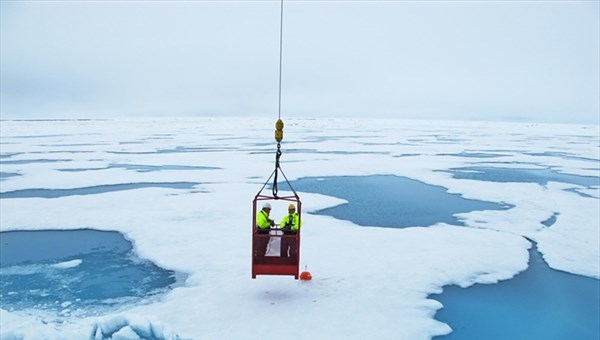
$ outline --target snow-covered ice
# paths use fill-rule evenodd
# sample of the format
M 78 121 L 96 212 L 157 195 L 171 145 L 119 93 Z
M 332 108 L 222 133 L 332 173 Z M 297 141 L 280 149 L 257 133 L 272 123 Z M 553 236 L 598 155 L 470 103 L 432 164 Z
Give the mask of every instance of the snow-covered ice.
M 99 317 L 57 319 L 40 311 L 1 311 L 1 339 L 73 339 L 109 336 L 198 339 L 323 338 L 426 339 L 451 332 L 450 326 L 433 319 L 441 304 L 427 295 L 440 292 L 444 285 L 455 284 L 466 287 L 476 283 L 493 283 L 510 278 L 527 268 L 530 243 L 525 237 L 535 241 L 546 262 L 555 269 L 599 279 L 599 211 L 600 185 L 586 186 L 552 181 L 544 185 L 533 183 L 498 183 L 454 178 L 445 170 L 469 166 L 538 167 L 579 176 L 599 176 L 599 126 L 472 122 L 335 119 L 285 119 L 282 166 L 288 178 L 385 174 L 403 176 L 443 187 L 466 198 L 514 205 L 512 209 L 480 211 L 458 214 L 467 228 L 440 223 L 399 229 L 367 227 L 311 213 L 344 202 L 338 198 L 301 192 L 304 217 L 300 268 L 307 266 L 314 279 L 306 283 L 287 277 L 260 276 L 252 281 L 250 273 L 252 199 L 273 169 L 275 146 L 273 138 L 274 121 L 260 118 L 149 119 L 46 121 L 2 121 L 2 172 L 1 193 L 30 189 L 71 189 L 134 183 L 199 183 L 191 188 L 152 187 L 50 198 L 3 198 L 0 202 L 2 230 L 77 229 L 119 230 L 132 241 L 137 253 L 165 268 L 190 274 L 185 284 L 152 301 Z M 273 215 L 277 221 L 286 210 L 274 206 Z M 554 216 L 557 221 L 549 227 L 541 223 Z M 60 265 L 67 268 L 78 264 L 72 261 Z M 142 166 L 154 171 L 135 171 Z
M 66 269 L 73 268 L 79 266 L 82 262 L 82 260 L 80 259 L 74 259 L 76 260 L 72 260 L 59 263 L 51 265 L 51 267 L 59 269 Z

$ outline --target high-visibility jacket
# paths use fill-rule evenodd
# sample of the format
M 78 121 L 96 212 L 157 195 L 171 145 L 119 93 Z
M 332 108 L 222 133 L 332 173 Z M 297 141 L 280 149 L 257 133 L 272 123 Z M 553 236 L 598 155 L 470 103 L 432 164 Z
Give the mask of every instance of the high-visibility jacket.
M 283 217 L 281 221 L 280 226 L 282 229 L 289 229 L 293 231 L 297 231 L 300 227 L 299 222 L 299 217 L 298 213 L 292 213 L 294 214 L 289 214 Z
M 259 229 L 267 229 L 271 227 L 271 222 L 272 220 L 267 213 L 263 210 L 261 210 L 257 215 L 256 220 L 256 224 Z

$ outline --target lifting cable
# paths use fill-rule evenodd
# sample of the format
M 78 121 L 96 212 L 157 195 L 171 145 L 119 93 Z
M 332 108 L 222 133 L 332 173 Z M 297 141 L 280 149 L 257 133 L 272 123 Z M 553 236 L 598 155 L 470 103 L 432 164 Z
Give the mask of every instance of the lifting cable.
M 277 182 L 278 178 L 278 171 L 280 171 L 297 198 L 297 194 L 287 179 L 287 178 L 280 167 L 281 147 L 281 142 L 283 138 L 283 130 L 284 124 L 281 118 L 282 90 L 282 74 L 283 36 L 283 0 L 280 1 L 280 28 L 279 51 L 279 74 L 278 115 L 278 119 L 276 123 L 275 138 L 277 142 L 277 147 L 275 163 L 275 169 L 273 173 L 267 181 L 267 183 L 274 174 L 274 179 L 272 189 L 274 197 L 278 198 L 278 186 Z

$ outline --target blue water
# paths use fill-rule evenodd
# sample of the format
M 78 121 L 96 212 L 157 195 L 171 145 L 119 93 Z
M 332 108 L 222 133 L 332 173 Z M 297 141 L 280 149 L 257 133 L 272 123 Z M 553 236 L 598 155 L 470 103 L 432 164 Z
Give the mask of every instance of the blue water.
M 156 151 L 107 151 L 107 153 L 116 154 L 121 154 L 125 155 L 130 154 L 134 155 L 153 154 L 160 154 L 183 153 L 189 153 L 212 152 L 220 152 L 240 150 L 236 147 L 225 146 L 217 147 L 186 147 L 178 146 L 171 149 L 160 149 Z
M 540 222 L 547 227 L 549 227 L 556 223 L 557 219 L 560 214 L 556 212 L 551 216 L 551 217 L 546 220 Z
M 590 187 L 600 185 L 600 177 L 586 176 L 581 176 L 562 173 L 548 169 L 514 168 L 504 168 L 477 166 L 470 167 L 454 168 L 447 171 L 453 175 L 453 178 L 462 179 L 466 179 L 497 182 L 516 182 L 537 183 L 541 185 L 545 185 L 550 181 L 560 182 Z
M 11 138 L 20 139 L 39 138 L 43 138 L 60 137 L 71 137 L 74 135 L 66 134 L 50 134 L 46 135 L 29 135 L 13 136 L 9 137 Z
M 512 206 L 497 203 L 466 199 L 457 194 L 451 194 L 443 187 L 431 185 L 415 180 L 404 177 L 385 175 L 375 176 L 353 176 L 314 178 L 304 178 L 290 183 L 296 191 L 318 193 L 345 199 L 349 203 L 338 206 L 321 210 L 315 213 L 351 221 L 362 226 L 396 227 L 400 228 L 412 226 L 426 226 L 441 222 L 456 225 L 464 225 L 454 214 L 463 213 L 478 210 L 506 210 Z
M 4 199 L 13 198 L 32 198 L 36 197 L 41 198 L 54 198 L 79 195 L 88 195 L 119 191 L 139 189 L 142 188 L 161 188 L 184 189 L 191 189 L 200 183 L 186 182 L 160 182 L 150 183 L 130 183 L 106 185 L 67 189 L 26 189 L 4 192 L 0 193 L 0 198 Z
M 8 165 L 13 164 L 25 164 L 44 163 L 49 163 L 64 162 L 68 162 L 73 161 L 70 159 L 32 159 L 28 160 L 1 160 L 0 164 Z
M 492 158 L 505 157 L 508 155 L 498 154 L 489 153 L 477 152 L 460 152 L 462 153 L 458 153 L 438 154 L 441 156 L 455 156 L 459 157 L 476 158 Z
M 596 162 L 596 163 L 600 162 L 600 159 L 590 158 L 577 156 L 571 153 L 563 152 L 553 152 L 548 151 L 540 153 L 529 152 L 523 153 L 530 156 L 557 157 L 567 159 L 580 160 L 592 162 Z M 585 136 L 578 136 L 581 137 L 587 137 Z
M 117 232 L 82 229 L 78 230 L 53 230 L 0 232 L 0 280 L 2 308 L 10 310 L 38 309 L 56 312 L 64 316 L 73 315 L 84 316 L 101 312 L 105 309 L 129 302 L 138 303 L 144 298 L 164 292 L 176 283 L 176 275 L 174 271 L 162 269 L 149 261 L 138 258 L 132 250 L 132 244 Z
M 566 189 L 563 191 L 571 192 L 575 193 L 582 197 L 590 198 L 594 198 L 598 199 L 598 198 L 597 194 L 596 196 L 590 195 L 577 189 L 578 188 L 568 188 L 570 189 Z
M 445 305 L 436 314 L 435 318 L 450 325 L 453 330 L 451 334 L 435 339 L 485 339 L 489 340 L 520 339 L 561 339 L 596 340 L 600 339 L 600 313 L 599 309 L 600 293 L 600 281 L 550 269 L 534 246 L 530 251 L 529 268 L 512 279 L 491 285 L 477 284 L 466 289 L 455 286 L 445 286 L 442 294 L 429 296 Z
M 21 152 L 16 152 L 14 153 L 0 153 L 0 160 L 13 157 L 18 155 L 25 154 Z M 6 143 L 0 143 L 0 145 L 4 144 L 8 144 Z M 2 161 L 0 162 L 4 163 L 4 161 Z
M 175 165 L 162 165 L 158 166 L 138 164 L 125 164 L 116 163 L 108 165 L 107 167 L 90 168 L 86 168 L 58 169 L 59 171 L 68 172 L 77 172 L 90 171 L 103 170 L 115 168 L 120 168 L 133 171 L 140 172 L 150 172 L 168 170 L 217 170 L 222 168 L 217 167 L 203 166 L 197 166 Z
M 322 154 L 345 155 L 375 154 L 389 155 L 389 152 L 365 151 L 347 151 L 343 150 L 327 151 L 320 151 L 316 149 L 295 149 L 291 148 L 284 151 L 287 153 L 299 153 Z M 274 152 L 271 150 L 260 150 L 258 151 L 250 152 L 250 154 L 269 154 Z
M 21 175 L 19 173 L 1 172 L 0 173 L 0 180 L 3 180 L 12 177 L 16 177 Z
M 436 314 L 436 319 L 448 323 L 455 331 L 446 337 L 453 339 L 599 339 L 600 319 L 598 308 L 600 285 L 598 280 L 553 270 L 544 262 L 534 246 L 530 251 L 530 267 L 513 279 L 490 285 L 477 285 L 464 289 L 454 286 L 445 286 L 443 294 L 431 296 L 446 306 Z M 320 211 L 317 213 L 351 221 L 357 224 L 387 227 L 404 227 L 414 225 L 430 225 L 435 223 L 452 221 L 451 213 L 485 208 L 494 209 L 507 209 L 502 205 L 485 202 L 466 200 L 448 193 L 442 188 L 405 178 L 392 176 L 368 176 L 364 177 L 347 177 L 305 178 L 291 183 L 296 191 L 315 192 L 348 200 L 348 204 Z M 555 212 L 549 219 L 540 222 L 551 228 L 560 216 Z

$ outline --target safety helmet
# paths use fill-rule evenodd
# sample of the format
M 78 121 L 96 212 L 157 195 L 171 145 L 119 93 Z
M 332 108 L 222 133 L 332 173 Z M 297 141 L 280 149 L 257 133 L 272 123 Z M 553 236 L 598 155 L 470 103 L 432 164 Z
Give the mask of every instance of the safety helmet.
M 266 202 L 263 206 L 263 209 L 271 209 L 271 207 L 270 203 Z
M 295 205 L 294 204 L 290 204 L 288 207 L 288 210 L 295 210 Z

